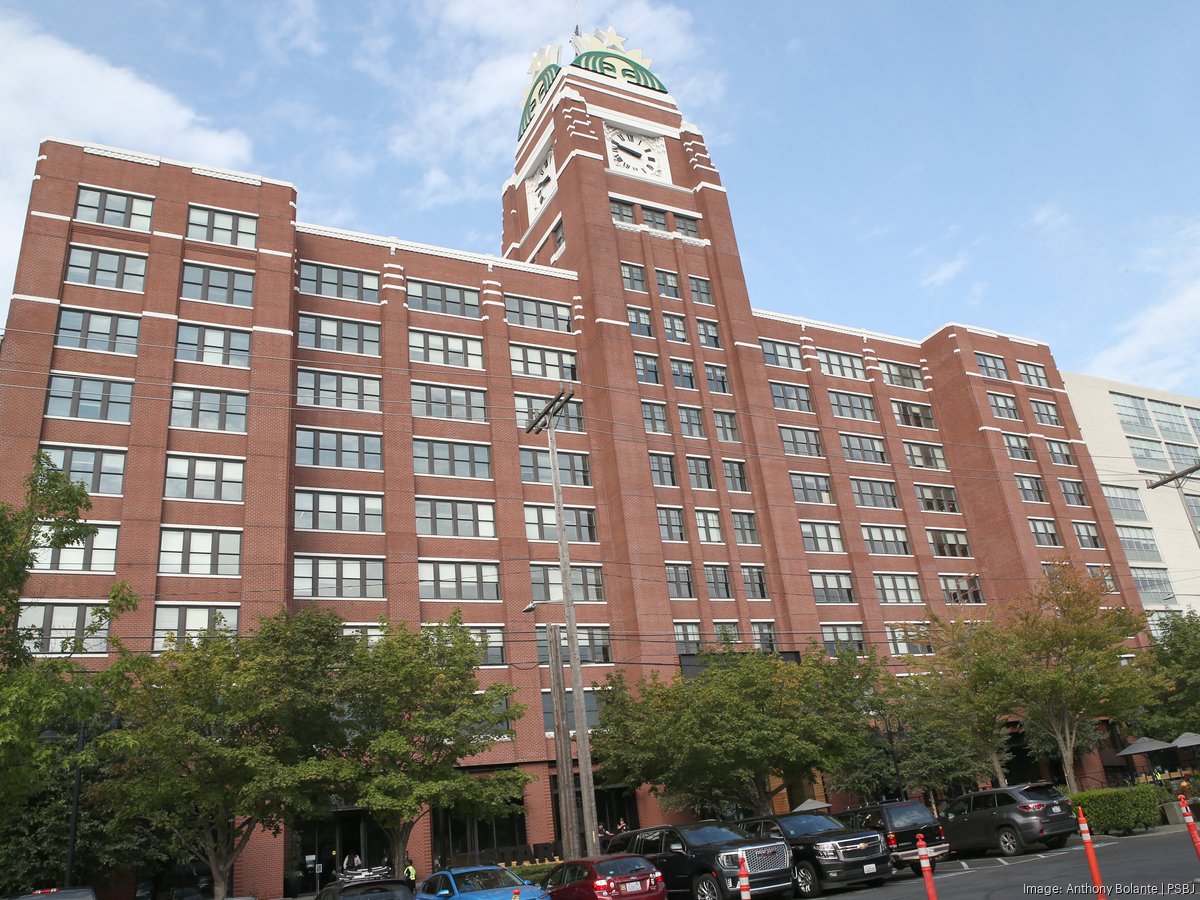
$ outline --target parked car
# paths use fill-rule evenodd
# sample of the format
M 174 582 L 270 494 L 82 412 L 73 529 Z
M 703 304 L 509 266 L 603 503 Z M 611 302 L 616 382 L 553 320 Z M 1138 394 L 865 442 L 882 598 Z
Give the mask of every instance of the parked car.
M 315 900 L 350 900 L 350 898 L 361 898 L 361 900 L 413 900 L 413 893 L 403 880 L 392 878 L 380 878 L 373 880 L 336 881 L 321 889 Z
M 1069 799 L 1050 783 L 1032 783 L 974 792 L 959 798 L 950 804 L 940 817 L 951 851 L 994 850 L 1004 856 L 1020 855 L 1029 844 L 1040 843 L 1054 850 L 1064 846 L 1071 835 L 1078 832 L 1078 823 Z
M 610 852 L 636 854 L 649 860 L 663 876 L 667 893 L 672 900 L 735 900 L 738 896 L 739 857 L 745 857 L 752 897 L 770 894 L 792 895 L 790 851 L 783 840 L 756 840 L 738 826 L 709 820 L 685 825 L 664 825 L 625 832 L 614 836 L 609 846 Z
M 753 836 L 767 838 L 782 838 L 790 845 L 792 858 L 792 874 L 796 895 L 800 897 L 815 897 L 830 887 L 866 882 L 876 885 L 883 884 L 893 873 L 891 858 L 882 835 L 877 831 L 847 827 L 828 814 L 803 812 L 741 820 L 737 824 Z
M 909 866 L 917 876 L 921 871 L 917 841 L 918 835 L 924 836 L 931 868 L 935 867 L 938 860 L 946 856 L 949 850 L 942 827 L 932 813 L 921 802 L 910 800 L 878 803 L 837 813 L 836 817 L 848 827 L 878 831 L 882 834 L 894 867 Z
M 34 890 L 29 893 L 21 895 L 13 900 L 96 900 L 96 895 L 92 887 L 83 887 L 61 888 L 50 888 Z
M 515 891 L 519 896 L 519 900 L 547 900 L 548 896 L 544 889 L 518 877 L 505 868 L 495 865 L 452 867 L 434 872 L 420 885 L 416 893 L 417 900 L 444 900 L 462 897 L 466 900 L 513 900 Z
M 623 854 L 575 859 L 559 864 L 548 873 L 542 884 L 552 900 L 612 900 L 617 897 L 633 900 L 666 900 L 666 890 L 663 875 L 647 860 L 640 856 Z

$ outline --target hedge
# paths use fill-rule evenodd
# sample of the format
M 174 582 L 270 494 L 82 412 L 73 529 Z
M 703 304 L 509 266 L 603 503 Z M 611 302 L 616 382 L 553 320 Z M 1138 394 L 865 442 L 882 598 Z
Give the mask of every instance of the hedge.
M 530 881 L 536 884 L 541 882 L 542 879 L 558 862 L 545 862 L 543 863 L 530 863 L 511 865 L 507 867 L 511 872 L 521 879 Z
M 1130 832 L 1137 828 L 1150 828 L 1161 824 L 1161 805 L 1172 799 L 1166 789 L 1156 784 L 1143 784 L 1130 787 L 1095 789 L 1078 792 L 1070 797 L 1073 808 L 1082 807 L 1091 831 L 1097 833 Z

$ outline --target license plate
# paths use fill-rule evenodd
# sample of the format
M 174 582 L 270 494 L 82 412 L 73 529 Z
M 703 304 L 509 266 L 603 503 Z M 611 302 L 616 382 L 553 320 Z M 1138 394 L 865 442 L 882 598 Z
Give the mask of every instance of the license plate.
M 624 892 L 635 892 L 642 889 L 642 883 L 639 881 L 633 881 L 631 882 L 625 882 L 621 884 L 621 890 Z
M 870 874 L 876 871 L 876 864 L 865 864 L 863 867 L 863 874 Z
M 1051 806 L 1051 813 L 1060 813 L 1061 809 L 1060 805 L 1056 804 Z

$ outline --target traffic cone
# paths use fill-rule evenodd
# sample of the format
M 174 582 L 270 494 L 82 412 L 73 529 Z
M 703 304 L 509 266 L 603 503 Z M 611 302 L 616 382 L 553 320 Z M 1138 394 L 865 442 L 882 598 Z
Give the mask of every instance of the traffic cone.
M 921 870 L 926 890 L 927 900 L 937 900 L 937 895 L 934 883 L 932 868 L 929 858 L 928 849 L 923 835 L 919 833 L 917 836 L 917 844 Z
M 1099 869 L 1088 824 L 1081 806 L 1077 807 L 1079 828 L 1092 878 L 1095 889 L 1095 896 L 1102 900 L 1107 900 L 1107 896 Z
M 740 900 L 751 900 L 751 894 L 748 869 L 746 865 L 744 853 L 739 851 L 739 870 L 738 877 Z
M 1180 794 L 1178 798 L 1185 823 L 1189 831 L 1198 858 L 1200 858 L 1200 835 L 1197 830 L 1197 826 L 1194 820 L 1186 795 Z

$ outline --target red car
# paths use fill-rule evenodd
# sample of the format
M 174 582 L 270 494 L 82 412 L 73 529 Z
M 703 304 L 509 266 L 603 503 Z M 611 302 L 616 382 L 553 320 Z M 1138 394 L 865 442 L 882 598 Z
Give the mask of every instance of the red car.
M 566 861 L 551 869 L 542 885 L 553 900 L 665 900 L 666 892 L 663 876 L 649 861 L 638 855 L 617 854 Z

